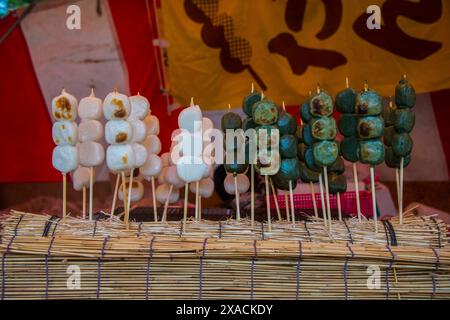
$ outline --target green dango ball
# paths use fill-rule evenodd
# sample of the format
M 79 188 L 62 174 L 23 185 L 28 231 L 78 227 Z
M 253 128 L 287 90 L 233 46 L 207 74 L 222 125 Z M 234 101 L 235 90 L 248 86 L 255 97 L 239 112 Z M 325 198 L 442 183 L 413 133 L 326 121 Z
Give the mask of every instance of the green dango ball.
M 367 89 L 357 94 L 356 101 L 356 113 L 363 116 L 370 115 L 380 115 L 383 109 L 382 102 L 382 97 L 375 91 L 371 89 Z
M 400 168 L 401 162 L 401 157 L 396 156 L 392 148 L 393 147 L 387 147 L 386 150 L 385 161 L 386 165 L 390 168 Z M 411 156 L 410 154 L 404 157 L 403 156 L 404 161 L 403 166 L 404 168 L 408 166 L 411 160 Z
M 257 125 L 253 120 L 251 117 L 248 117 L 244 119 L 242 126 L 243 130 L 245 131 L 249 129 L 256 129 Z
M 285 180 L 284 178 L 280 178 L 276 175 L 272 177 L 272 180 L 276 188 L 281 190 L 288 191 L 290 190 L 289 185 L 289 181 Z
M 360 142 L 359 154 L 359 158 L 361 162 L 366 164 L 375 165 L 381 164 L 384 160 L 385 155 L 385 151 L 383 143 L 378 139 L 371 140 L 364 140 Z
M 343 174 L 345 171 L 345 166 L 342 157 L 338 157 L 336 161 L 329 167 L 328 172 L 338 174 Z
M 300 171 L 299 164 L 297 158 L 291 158 L 289 159 L 282 159 L 281 163 L 280 164 L 280 168 L 274 179 L 276 180 L 283 181 L 288 181 L 286 182 L 292 181 L 295 185 L 294 181 L 295 182 L 299 179 L 300 175 Z
M 382 118 L 378 116 L 368 116 L 366 117 L 361 117 L 358 121 L 358 125 L 357 129 L 359 138 L 364 139 L 373 139 L 382 137 L 384 132 L 384 122 Z
M 311 182 L 315 183 L 319 182 L 319 178 L 321 173 L 311 170 L 307 167 L 305 163 L 301 162 L 299 162 L 300 172 L 300 177 L 301 181 L 305 183 L 309 183 Z
M 395 126 L 389 126 L 391 127 L 386 127 L 384 131 L 384 137 L 383 135 L 384 144 L 387 146 L 392 146 L 392 142 L 394 137 L 397 133 L 394 127 Z
M 389 126 L 393 126 L 395 122 L 395 116 L 396 108 L 395 108 L 388 105 L 383 108 L 382 116 L 385 122 L 385 126 L 387 127 Z
M 337 127 L 334 118 L 330 117 L 323 117 L 315 119 L 311 122 L 311 130 L 313 138 L 317 140 L 334 140 L 336 136 L 337 132 Z
M 321 172 L 321 168 L 316 165 L 314 158 L 313 150 L 312 146 L 308 147 L 307 147 L 304 154 L 304 160 L 305 164 L 310 170 L 318 172 Z
M 333 164 L 336 160 L 339 154 L 339 149 L 337 143 L 334 141 L 321 141 L 313 144 L 313 155 L 316 166 L 321 167 L 329 166 Z
M 341 141 L 340 146 L 340 152 L 342 156 L 344 159 L 353 163 L 359 161 L 359 142 L 357 138 L 355 137 L 346 137 Z
M 280 131 L 280 135 L 291 134 L 291 135 L 295 134 L 297 128 L 297 124 L 295 118 L 290 114 L 284 111 L 279 115 L 279 117 L 277 123 L 278 127 Z
M 303 141 L 306 145 L 310 146 L 314 143 L 314 139 L 312 135 L 311 126 L 312 125 L 308 124 L 303 126 Z
M 237 161 L 232 162 L 234 163 L 226 163 L 225 162 L 224 167 L 227 173 L 240 174 L 244 173 L 247 171 L 248 167 L 248 165 L 244 163 L 244 164 L 237 163 Z
M 394 154 L 398 157 L 404 157 L 410 154 L 412 150 L 413 146 L 413 142 L 409 134 L 407 133 L 400 133 L 402 134 L 398 134 L 394 135 L 394 137 L 392 141 L 392 147 Z
M 248 95 L 244 97 L 242 105 L 243 111 L 250 117 L 252 117 L 252 108 L 254 103 L 261 101 L 261 93 L 259 92 L 253 92 Z
M 329 174 L 328 177 L 329 193 L 331 194 L 335 194 L 339 193 L 342 194 L 346 192 L 347 190 L 347 183 L 346 179 L 343 175 L 335 174 Z
M 412 130 L 415 124 L 415 114 L 409 109 L 397 109 L 395 112 L 395 123 L 394 121 L 395 130 L 399 133 L 410 133 Z
M 303 122 L 304 123 L 308 123 L 312 118 L 312 116 L 310 112 L 310 100 L 308 99 L 305 101 L 304 101 L 300 107 L 300 115 Z
M 347 89 L 341 91 L 336 95 L 335 99 L 336 107 L 337 111 L 343 114 L 350 114 L 355 113 L 355 108 L 356 96 L 357 94 L 355 90 L 351 88 L 347 88 Z
M 358 118 L 356 115 L 352 114 L 341 114 L 341 115 L 338 122 L 338 127 L 340 132 L 343 136 L 348 137 L 356 136 L 357 132 L 357 128 Z
M 304 145 L 306 144 L 300 143 L 297 145 L 297 156 L 300 161 L 304 161 L 305 157 L 306 148 L 308 148 Z
M 395 100 L 396 104 L 400 109 L 411 108 L 415 106 L 416 102 L 416 94 L 415 90 L 410 84 L 404 76 L 399 82 L 396 87 L 395 92 Z
M 297 126 L 296 130 L 295 135 L 299 143 L 303 142 L 303 125 L 298 125 L 300 126 Z
M 257 102 L 253 105 L 252 112 L 252 117 L 255 123 L 259 125 L 268 125 L 275 124 L 278 120 L 279 113 L 277 105 L 271 101 L 267 100 L 264 100 Z
M 315 117 L 328 117 L 332 115 L 334 106 L 333 105 L 333 101 L 331 96 L 325 91 L 321 90 L 321 91 L 310 98 L 310 104 L 309 102 L 310 107 L 309 110 L 312 116 Z
M 293 158 L 297 156 L 297 147 L 298 143 L 297 140 L 294 135 L 286 134 L 280 137 L 279 148 L 280 154 L 282 158 Z
M 227 112 L 222 116 L 221 123 L 221 127 L 223 132 L 226 132 L 227 129 L 231 129 L 234 130 L 240 128 L 242 128 L 242 120 L 240 116 L 237 113 L 233 112 Z

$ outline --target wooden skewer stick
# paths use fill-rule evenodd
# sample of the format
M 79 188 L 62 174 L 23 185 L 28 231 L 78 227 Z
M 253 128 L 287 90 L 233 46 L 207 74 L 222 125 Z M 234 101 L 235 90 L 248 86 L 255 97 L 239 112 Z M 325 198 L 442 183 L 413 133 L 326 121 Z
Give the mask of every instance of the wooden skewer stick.
M 151 179 L 152 195 L 153 206 L 154 216 L 154 221 L 157 222 L 158 220 L 157 210 L 156 193 L 155 183 L 155 179 L 152 175 Z
M 378 233 L 377 213 L 376 202 L 375 180 L 374 173 L 374 167 L 370 165 L 371 188 L 372 200 L 373 217 L 374 221 L 375 233 Z
M 400 223 L 401 224 L 403 224 L 403 196 L 404 170 L 404 157 L 401 157 L 400 164 L 400 180 L 399 187 L 400 185 L 399 191 L 400 189 L 400 195 L 399 200 L 400 198 L 399 205 Z
M 269 188 L 268 175 L 265 175 L 265 182 L 266 200 L 267 217 L 267 221 L 269 232 L 271 232 L 271 220 L 270 201 L 270 192 Z
M 82 218 L 83 220 L 86 219 L 86 186 L 83 186 L 82 193 L 83 193 L 82 197 L 83 195 L 82 206 Z
M 199 221 L 203 220 L 202 219 L 202 198 L 199 194 Z
M 114 215 L 116 204 L 116 202 L 118 194 L 120 183 L 120 174 L 117 174 L 115 186 L 113 198 L 111 210 L 110 216 L 110 220 L 112 220 L 112 218 Z
M 126 219 L 127 213 L 127 204 L 126 206 L 127 193 L 126 184 L 125 173 L 123 170 L 121 173 L 122 186 L 123 200 L 123 204 L 124 216 L 125 214 L 124 220 L 126 225 L 128 224 L 128 220 Z
M 93 167 L 90 167 L 89 170 L 90 177 L 89 178 L 90 187 L 89 188 L 89 221 L 92 221 L 93 217 L 93 188 L 94 174 Z
M 288 199 L 286 191 L 284 191 L 284 198 L 285 202 L 286 216 L 287 222 L 290 222 L 290 212 Z
M 65 220 L 67 212 L 67 178 L 65 172 L 63 175 L 63 221 Z
M 126 217 L 127 221 L 126 223 L 128 227 L 128 225 L 129 217 L 131 201 L 132 185 L 133 183 L 134 169 L 131 169 L 130 173 L 129 186 L 129 187 L 127 195 L 127 204 Z
M 314 212 L 315 217 L 318 218 L 318 211 L 317 207 L 316 198 L 315 194 L 314 185 L 312 181 L 310 181 L 310 186 L 312 199 Z
M 323 221 L 325 226 L 327 226 L 327 215 L 326 210 L 324 193 L 323 182 L 323 176 L 321 173 L 319 176 L 319 183 L 321 199 L 321 208 Z
M 198 221 L 199 217 L 199 181 L 196 181 L 196 185 L 195 202 L 196 200 L 195 207 L 195 221 Z
M 185 233 L 186 229 L 187 214 L 188 196 L 188 183 L 185 183 L 185 189 L 184 204 L 183 221 L 183 233 Z
M 356 202 L 357 210 L 358 221 L 361 222 L 362 215 L 361 210 L 360 197 L 359 190 L 359 186 L 357 170 L 357 164 L 355 163 L 353 163 L 353 174 L 355 189 Z
M 254 224 L 254 215 L 255 199 L 254 180 L 254 165 L 252 164 L 250 165 L 251 175 L 251 196 L 251 225 L 253 228 Z
M 292 217 L 291 215 L 292 220 L 292 224 L 295 225 L 296 220 L 295 219 L 295 210 L 293 196 L 293 191 L 292 182 L 293 181 L 289 180 L 289 187 L 290 203 L 291 211 Z
M 323 167 L 324 175 L 325 188 L 326 198 L 327 211 L 328 219 L 328 223 L 330 232 L 331 232 L 332 226 L 331 211 L 330 200 L 329 189 L 328 178 L 327 167 L 325 166 Z
M 252 81 L 251 86 L 251 93 L 254 93 L 254 84 Z
M 337 194 L 337 203 L 338 215 L 339 221 L 342 221 L 342 216 L 341 203 L 341 199 L 339 191 Z
M 277 194 L 272 180 L 273 179 L 269 179 L 272 191 L 274 198 L 274 200 L 276 208 L 278 219 L 280 222 L 282 219 L 279 207 Z
M 164 207 L 162 219 L 163 222 L 166 222 L 167 216 L 168 207 L 171 194 L 173 190 L 173 185 L 170 185 L 166 200 Z
M 239 194 L 237 186 L 237 174 L 235 173 L 233 174 L 234 182 L 235 195 L 236 201 L 236 220 L 239 221 L 240 221 L 240 203 Z
M 395 169 L 396 181 L 396 185 L 397 199 L 397 203 L 398 215 L 400 218 L 400 196 L 401 198 L 400 191 L 400 186 L 399 169 L 397 168 Z

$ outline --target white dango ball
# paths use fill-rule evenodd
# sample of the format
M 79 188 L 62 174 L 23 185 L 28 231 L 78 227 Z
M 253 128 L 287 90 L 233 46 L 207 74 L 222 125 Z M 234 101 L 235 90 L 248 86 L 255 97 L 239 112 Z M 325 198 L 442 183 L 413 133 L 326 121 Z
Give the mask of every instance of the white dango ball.
M 146 118 L 150 110 L 150 104 L 147 98 L 146 98 L 138 93 L 137 95 L 129 97 L 129 99 L 131 106 L 131 112 L 129 117 L 132 119 L 137 119 L 142 120 Z
M 79 103 L 78 110 L 78 114 L 81 119 L 87 119 L 96 120 L 100 119 L 103 115 L 102 105 L 103 103 L 101 99 L 95 96 L 93 90 L 91 90 L 91 93 L 89 97 L 82 98 Z
M 144 194 L 144 187 L 142 183 L 138 180 L 133 179 L 132 185 L 131 187 L 131 191 L 130 193 L 129 186 L 129 181 L 126 181 L 125 185 L 120 187 L 119 189 L 118 196 L 121 201 L 125 200 L 124 199 L 123 192 L 123 187 L 125 187 L 127 193 L 127 195 L 129 191 L 130 197 L 131 202 L 135 202 L 139 201 L 143 198 Z
M 105 138 L 107 143 L 112 145 L 119 144 L 129 144 L 132 140 L 133 136 L 133 130 L 131 125 L 128 121 L 124 120 L 111 120 L 106 123 L 105 128 Z
M 135 154 L 135 162 L 134 167 L 137 168 L 138 168 L 144 165 L 146 162 L 148 155 L 148 153 L 146 149 L 143 145 L 137 143 L 133 143 L 132 146 L 133 149 Z
M 54 143 L 58 145 L 75 145 L 78 140 L 78 129 L 76 123 L 72 121 L 62 120 L 64 121 L 57 121 L 53 124 L 52 129 L 52 135 Z
M 135 163 L 135 154 L 133 149 L 131 145 L 110 145 L 107 150 L 107 165 L 110 171 L 122 171 L 129 170 L 133 168 Z
M 164 173 L 164 180 L 166 184 L 172 185 L 176 188 L 182 188 L 184 185 L 185 184 L 183 180 L 179 177 L 176 166 L 172 165 L 172 166 L 167 167 Z
M 201 128 L 202 124 L 202 113 L 200 107 L 197 105 L 193 105 L 191 106 L 186 108 L 181 111 L 178 117 L 178 124 L 179 128 L 185 129 L 192 133 L 198 132 Z
M 156 192 L 156 198 L 158 202 L 164 204 L 166 201 L 168 197 L 169 195 L 169 201 L 167 202 L 170 203 L 174 203 L 178 201 L 180 196 L 180 190 L 172 187 L 172 192 L 170 193 L 170 197 L 169 194 L 170 186 L 171 185 L 166 184 L 162 184 L 157 187 Z
M 103 137 L 103 126 L 101 122 L 97 120 L 91 119 L 83 119 L 80 123 L 78 129 L 78 135 L 80 142 L 91 141 L 100 141 Z
M 159 154 L 161 151 L 162 146 L 161 143 L 160 139 L 155 135 L 148 135 L 142 143 L 143 146 L 147 149 L 148 153 Z
M 147 128 L 144 122 L 140 120 L 136 119 L 131 119 L 133 120 L 129 120 L 129 122 L 132 128 L 132 141 L 135 142 L 140 143 L 146 139 L 147 135 Z
M 162 165 L 163 167 L 167 167 L 171 165 L 170 161 L 170 157 L 171 157 L 170 153 L 166 152 L 161 155 Z
M 79 144 L 78 148 L 80 165 L 87 167 L 92 167 L 100 165 L 104 162 L 105 157 L 105 153 L 104 148 L 100 143 L 93 141 L 86 141 Z
M 241 194 L 247 192 L 250 186 L 250 182 L 248 178 L 245 174 L 239 174 L 236 176 L 237 182 L 237 190 L 239 194 Z M 234 195 L 235 193 L 235 189 L 234 178 L 233 174 L 227 174 L 227 175 L 224 181 L 224 185 L 225 191 L 229 194 Z
M 149 154 L 146 161 L 143 166 L 140 167 L 140 173 L 146 178 L 157 177 L 155 176 L 159 175 L 162 169 L 162 161 L 160 157 L 158 155 L 154 154 Z
M 103 112 L 104 116 L 107 120 L 120 119 L 127 119 L 131 111 L 131 107 L 130 102 L 127 96 L 115 91 L 108 94 L 105 98 L 103 102 Z
M 52 115 L 55 120 L 64 120 L 75 121 L 77 117 L 77 113 L 78 105 L 77 99 L 72 95 L 68 93 L 63 89 L 60 95 L 54 98 L 53 99 L 51 104 L 52 108 Z
M 72 178 L 73 186 L 74 190 L 78 191 L 82 191 L 83 187 L 89 188 L 90 180 L 90 174 L 89 169 L 85 167 L 79 166 L 74 172 Z
M 53 151 L 52 158 L 52 163 L 55 169 L 59 171 L 64 174 L 70 172 L 74 170 L 78 167 L 79 163 L 78 150 L 76 146 L 66 145 L 61 146 L 56 146 Z
M 212 179 L 210 178 L 206 178 L 199 181 L 199 195 L 204 198 L 208 198 L 211 197 L 214 191 L 214 183 Z M 196 182 L 191 182 L 189 185 L 189 190 L 193 193 L 197 192 L 196 191 Z
M 186 156 L 182 156 L 178 161 L 176 165 L 177 171 L 180 178 L 184 181 L 188 183 L 201 180 L 204 174 L 207 170 L 207 166 L 202 160 L 202 158 L 198 157 Z
M 160 131 L 160 127 L 159 120 L 156 116 L 152 115 L 148 116 L 147 116 L 144 121 L 146 125 L 147 129 L 147 134 L 155 135 L 159 135 Z
M 203 152 L 203 141 L 201 132 L 191 133 L 190 133 L 185 130 L 179 135 L 180 142 L 182 155 L 185 156 L 201 157 L 201 156 Z

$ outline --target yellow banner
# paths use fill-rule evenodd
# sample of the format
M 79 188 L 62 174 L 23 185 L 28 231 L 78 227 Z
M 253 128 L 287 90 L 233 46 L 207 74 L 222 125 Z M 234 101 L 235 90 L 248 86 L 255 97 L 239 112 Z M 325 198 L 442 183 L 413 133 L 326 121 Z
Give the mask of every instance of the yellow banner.
M 230 104 L 234 107 L 240 106 L 243 96 L 249 93 L 252 81 L 257 88 L 264 88 L 268 97 L 280 104 L 283 99 L 288 105 L 299 104 L 318 83 L 333 95 L 345 87 L 345 78 L 349 76 L 350 86 L 362 89 L 364 81 L 368 80 L 369 86 L 385 96 L 393 95 L 396 84 L 405 72 L 418 93 L 450 88 L 450 1 L 440 0 L 422 0 L 418 1 L 398 0 L 328 0 L 166 0 L 162 2 L 161 15 L 163 37 L 169 41 L 167 73 L 170 92 L 179 103 L 187 105 L 191 96 L 206 110 L 224 109 Z M 378 8 L 382 18 L 379 30 L 377 27 Z

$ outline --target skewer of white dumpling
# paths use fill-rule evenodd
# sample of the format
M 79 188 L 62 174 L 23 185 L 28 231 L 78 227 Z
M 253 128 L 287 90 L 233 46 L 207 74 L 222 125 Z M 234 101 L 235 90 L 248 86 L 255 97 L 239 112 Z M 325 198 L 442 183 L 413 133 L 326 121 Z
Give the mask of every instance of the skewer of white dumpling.
M 186 229 L 187 211 L 187 202 L 189 187 L 189 183 L 196 182 L 196 204 L 195 208 L 196 214 L 196 218 L 198 218 L 198 201 L 199 181 L 205 176 L 205 172 L 208 171 L 208 167 L 203 160 L 203 152 L 202 123 L 202 113 L 200 108 L 198 105 L 194 105 L 192 97 L 191 99 L 190 107 L 186 108 L 180 112 L 178 119 L 178 124 L 181 131 L 179 141 L 182 157 L 176 160 L 176 166 L 178 175 L 185 183 L 185 196 L 184 203 L 183 226 L 183 233 Z
M 91 91 L 91 95 L 80 100 L 78 113 L 81 120 L 78 130 L 80 144 L 78 149 L 80 165 L 89 169 L 89 220 L 93 220 L 93 195 L 94 173 L 93 167 L 101 165 L 105 159 L 105 153 L 103 145 L 99 142 L 103 139 L 103 125 L 100 121 L 102 114 L 102 100 L 95 96 L 93 88 Z
M 105 137 L 108 144 L 109 144 L 106 155 L 107 165 L 110 170 L 115 173 L 120 174 L 122 181 L 122 191 L 124 195 L 124 222 L 128 228 L 129 214 L 127 207 L 126 196 L 127 198 L 125 172 L 130 172 L 134 168 L 136 161 L 135 152 L 132 146 L 133 130 L 132 126 L 128 120 L 131 110 L 130 102 L 127 96 L 114 90 L 105 97 L 103 104 L 103 113 L 107 121 L 105 128 Z
M 78 129 L 75 121 L 77 117 L 77 100 L 74 96 L 69 94 L 63 89 L 60 95 L 56 97 L 52 100 L 52 116 L 57 121 L 53 124 L 52 131 L 52 136 L 54 141 L 57 146 L 54 148 L 52 156 L 52 163 L 55 169 L 61 172 L 63 177 L 63 206 L 62 211 L 63 219 L 66 219 L 67 209 L 67 179 L 66 175 L 77 168 L 79 163 L 78 151 L 76 145 L 78 138 Z
M 161 151 L 161 143 L 158 137 L 160 129 L 159 121 L 157 117 L 151 114 L 150 104 L 148 104 L 149 111 L 147 115 L 144 119 L 147 131 L 147 135 L 143 143 L 143 144 L 147 151 L 148 155 L 146 163 L 140 168 L 140 172 L 147 181 L 150 180 L 151 182 L 152 194 L 152 198 L 154 217 L 154 222 L 158 221 L 157 208 L 157 203 L 155 178 L 159 175 L 162 169 L 162 160 L 158 155 Z
M 74 190 L 78 191 L 82 191 L 82 218 L 86 220 L 86 191 L 88 187 L 89 189 L 90 180 L 90 176 L 89 169 L 85 167 L 79 166 L 78 167 L 74 172 L 72 176 L 72 181 Z

